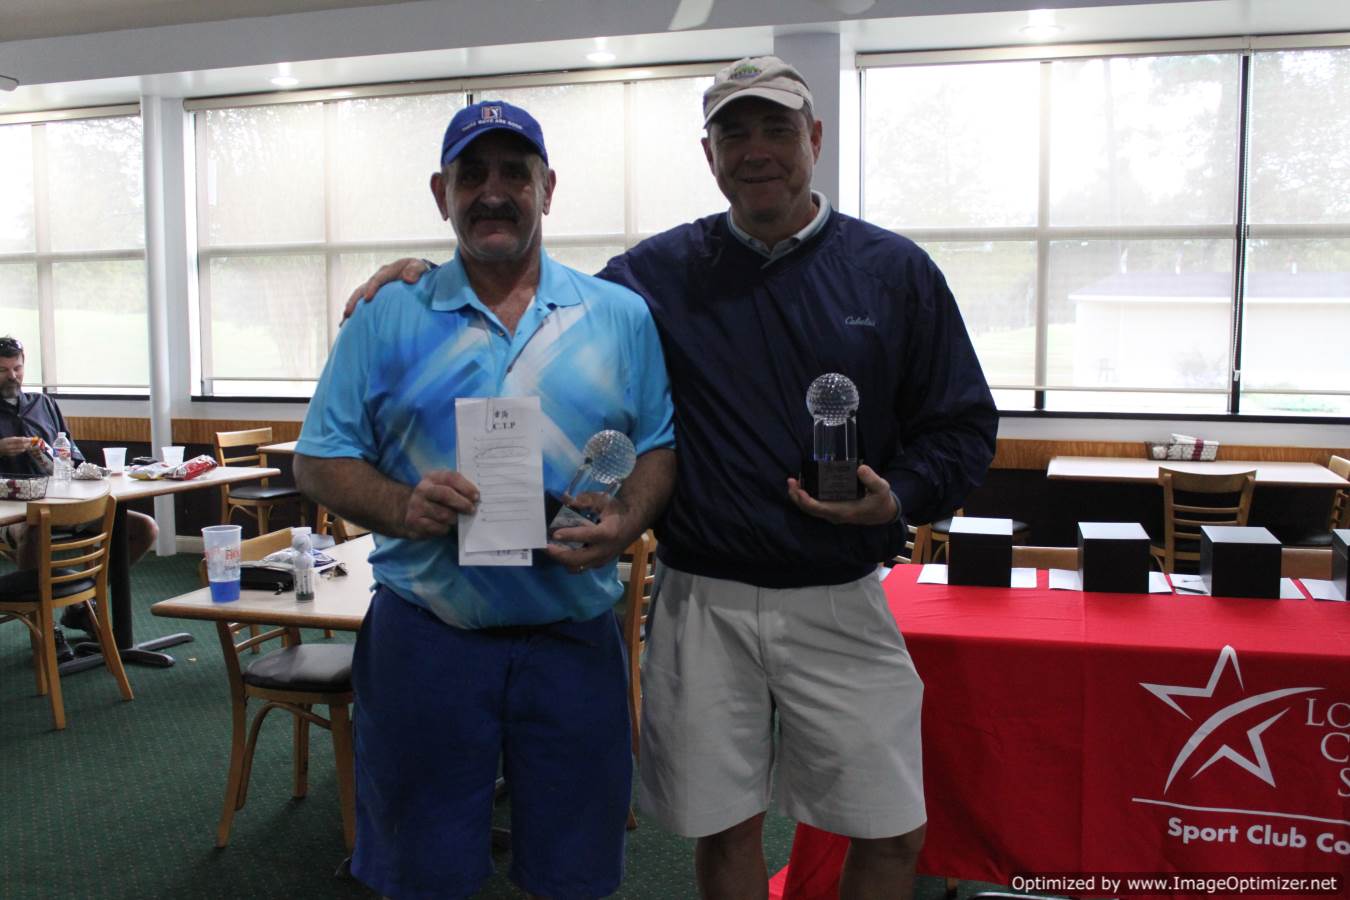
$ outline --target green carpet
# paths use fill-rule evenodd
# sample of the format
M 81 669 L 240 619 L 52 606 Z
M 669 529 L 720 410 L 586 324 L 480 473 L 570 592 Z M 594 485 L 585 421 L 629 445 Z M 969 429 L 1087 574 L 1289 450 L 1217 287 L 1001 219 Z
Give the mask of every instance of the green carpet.
M 269 716 L 259 742 L 246 806 L 236 814 L 229 847 L 219 851 L 212 846 L 224 790 L 229 732 L 229 702 L 214 625 L 152 617 L 150 603 L 197 587 L 197 558 L 184 554 L 162 559 L 151 555 L 133 568 L 137 640 L 183 631 L 194 634 L 197 641 L 170 648 L 178 663 L 169 669 L 127 667 L 136 700 L 123 703 L 111 676 L 101 667 L 62 679 L 68 722 L 65 732 L 53 731 L 47 699 L 35 695 L 26 628 L 16 623 L 0 624 L 0 897 L 12 900 L 35 898 L 369 898 L 375 895 L 356 882 L 333 876 L 346 854 L 342 843 L 331 743 L 327 731 L 312 729 L 309 797 L 296 801 L 290 797 L 290 719 L 278 713 Z M 657 900 L 693 899 L 692 843 L 642 821 L 629 836 L 625 883 L 615 897 Z M 771 873 L 786 863 L 794 824 L 771 812 L 766 827 L 766 852 Z M 516 899 L 521 894 L 499 873 L 479 896 Z M 920 897 L 942 897 L 941 880 L 921 878 Z M 495 857 L 500 873 L 508 867 L 505 853 Z M 979 886 L 962 883 L 963 897 Z

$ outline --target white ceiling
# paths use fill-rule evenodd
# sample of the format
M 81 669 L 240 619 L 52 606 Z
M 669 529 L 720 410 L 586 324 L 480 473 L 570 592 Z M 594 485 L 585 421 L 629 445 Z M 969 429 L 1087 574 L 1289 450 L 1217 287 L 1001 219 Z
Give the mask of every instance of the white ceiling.
M 159 26 L 205 22 L 331 9 L 396 4 L 406 0 L 6 0 L 0 11 L 0 34 L 7 40 L 21 40 Z
M 163 0 L 2 0 L 0 10 L 0 71 L 25 82 L 15 93 L 0 93 L 0 113 L 134 102 L 142 95 L 197 97 L 275 91 L 269 80 L 282 64 L 307 88 L 510 73 L 597 68 L 583 57 L 601 43 L 617 56 L 611 67 L 730 59 L 773 50 L 775 36 L 796 31 L 837 31 L 859 52 L 1005 46 L 1033 42 L 1021 32 L 1031 6 L 1057 6 L 1055 20 L 1063 29 L 1055 40 L 1073 43 L 1125 40 L 1350 31 L 1350 0 L 1205 0 L 1173 4 L 1156 0 L 1117 0 L 1118 6 L 1092 6 L 1089 0 L 949 0 L 943 4 L 882 0 L 872 9 L 883 17 L 814 21 L 824 8 L 811 0 L 718 0 L 707 28 L 685 32 L 662 31 L 677 0 L 420 0 L 238 0 L 216 3 Z M 151 27 L 73 36 L 63 29 L 124 28 L 137 22 Z M 9 41 L 17 33 L 62 35 Z M 933 14 L 932 9 L 972 11 Z

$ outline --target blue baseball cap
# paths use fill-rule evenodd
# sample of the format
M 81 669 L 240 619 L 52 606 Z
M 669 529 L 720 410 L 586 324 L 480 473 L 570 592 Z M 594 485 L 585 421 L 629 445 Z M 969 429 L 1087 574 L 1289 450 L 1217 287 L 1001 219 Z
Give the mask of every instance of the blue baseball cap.
M 446 165 L 455 160 L 472 141 L 492 130 L 505 130 L 519 135 L 531 143 L 546 164 L 548 158 L 540 125 L 529 113 L 518 107 L 500 100 L 486 100 L 471 105 L 461 110 L 453 117 L 446 130 L 442 141 L 441 164 Z

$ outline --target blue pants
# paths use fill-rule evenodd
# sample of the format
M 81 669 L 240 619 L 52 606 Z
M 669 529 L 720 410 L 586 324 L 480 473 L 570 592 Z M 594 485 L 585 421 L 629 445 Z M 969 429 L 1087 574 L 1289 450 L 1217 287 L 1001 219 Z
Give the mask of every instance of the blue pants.
M 472 896 L 492 873 L 490 834 L 493 795 L 499 760 L 503 762 L 511 800 L 512 880 L 527 892 L 557 898 L 594 898 L 614 893 L 621 879 L 632 765 L 623 644 L 612 611 L 587 622 L 473 631 L 454 628 L 381 586 L 359 634 L 354 659 L 357 839 L 351 872 L 365 884 L 392 898 L 458 898 Z

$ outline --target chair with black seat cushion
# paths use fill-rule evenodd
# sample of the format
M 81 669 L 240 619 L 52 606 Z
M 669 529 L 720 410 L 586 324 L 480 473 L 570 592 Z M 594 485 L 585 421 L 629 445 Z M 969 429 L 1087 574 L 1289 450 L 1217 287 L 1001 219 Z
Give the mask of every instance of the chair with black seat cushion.
M 1328 518 L 1324 526 L 1313 527 L 1303 532 L 1292 535 L 1281 534 L 1282 542 L 1285 546 L 1300 547 L 1330 547 L 1332 543 L 1331 530 L 1350 528 L 1350 489 L 1343 489 L 1336 490 L 1333 496 Z M 1343 479 L 1350 479 L 1350 460 L 1340 456 L 1332 455 L 1326 467 Z
M 297 628 L 279 627 L 239 639 L 244 630 L 256 627 L 223 621 L 215 623 L 225 662 L 231 697 L 232 731 L 229 772 L 216 846 L 226 847 L 234 815 L 245 803 L 253 758 L 262 722 L 268 713 L 277 708 L 293 715 L 293 797 L 303 798 L 308 790 L 309 724 L 329 729 L 333 740 L 344 840 L 349 851 L 354 845 L 355 821 L 354 794 L 354 761 L 349 708 L 353 701 L 351 678 L 353 644 L 303 644 Z M 241 542 L 241 559 L 257 559 L 289 543 L 288 529 Z M 278 639 L 282 645 L 244 664 L 242 654 Z M 263 703 L 248 725 L 248 701 L 257 699 Z M 329 706 L 328 719 L 313 712 L 313 706 Z
M 1196 563 L 1200 561 L 1201 526 L 1247 526 L 1255 481 L 1255 470 L 1230 474 L 1181 471 L 1161 467 L 1158 480 L 1163 492 L 1164 542 L 1150 545 L 1150 552 L 1165 573 L 1174 574 L 1177 561 Z
M 113 638 L 107 598 L 108 561 L 116 501 L 110 494 L 80 502 L 30 502 L 27 507 L 28 540 L 38 542 L 37 568 L 12 572 L 0 579 L 0 621 L 19 620 L 29 629 L 34 661 L 37 694 L 48 696 L 56 730 L 67 727 L 55 643 L 53 611 L 79 605 L 88 611 L 107 668 L 113 676 L 125 701 L 134 697 Z
M 299 521 L 304 524 L 304 507 L 301 492 L 294 486 L 272 485 L 270 479 L 264 478 L 254 483 L 233 485 L 221 484 L 222 524 L 230 524 L 235 512 L 240 511 L 256 520 L 259 535 L 268 533 L 270 512 L 275 506 L 294 501 L 299 508 Z M 266 454 L 258 451 L 258 447 L 272 442 L 273 431 L 269 426 L 237 431 L 217 432 L 215 436 L 215 453 L 217 461 L 221 466 L 267 466 Z
M 930 537 L 924 558 L 918 561 L 929 562 L 937 562 L 945 560 L 949 540 L 952 518 L 965 515 L 963 509 L 957 509 L 951 518 L 946 518 L 930 523 Z M 1027 523 L 1013 519 L 1013 544 L 1026 544 L 1030 537 L 1030 528 Z

